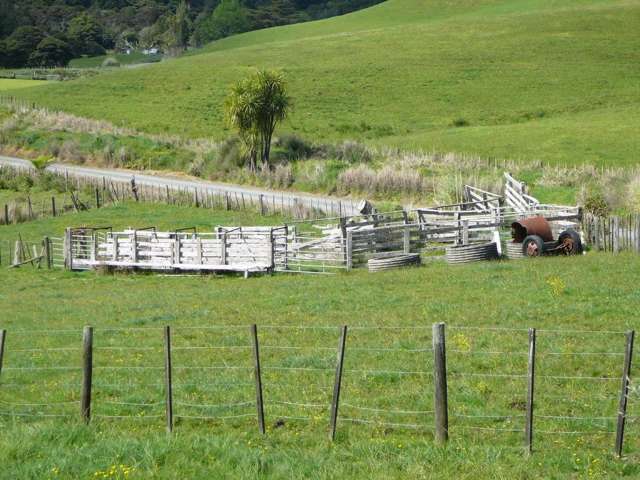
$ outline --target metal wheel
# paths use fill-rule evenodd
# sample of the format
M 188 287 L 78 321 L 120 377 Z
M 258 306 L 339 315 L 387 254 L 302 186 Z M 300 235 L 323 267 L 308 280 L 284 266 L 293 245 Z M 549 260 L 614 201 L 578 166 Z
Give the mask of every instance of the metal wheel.
M 544 251 L 544 243 L 541 237 L 534 235 L 530 235 L 524 239 L 522 244 L 523 254 L 528 257 L 537 257 L 542 255 Z
M 561 233 L 558 240 L 558 250 L 565 255 L 574 255 L 582 253 L 583 248 L 581 240 L 579 234 L 575 231 L 570 229 Z

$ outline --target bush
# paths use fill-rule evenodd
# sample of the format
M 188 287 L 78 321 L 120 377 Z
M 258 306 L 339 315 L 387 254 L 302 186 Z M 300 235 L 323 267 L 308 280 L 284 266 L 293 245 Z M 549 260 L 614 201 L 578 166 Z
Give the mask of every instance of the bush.
M 469 122 L 466 119 L 462 118 L 457 118 L 452 122 L 452 126 L 457 127 L 462 127 L 469 126 Z
M 218 145 L 217 148 L 204 155 L 202 170 L 201 175 L 204 175 L 204 170 L 214 177 L 228 173 L 241 168 L 246 164 L 246 158 L 244 155 L 240 138 L 233 136 L 228 138 Z
M 294 134 L 285 134 L 277 138 L 275 142 L 274 142 L 277 149 L 274 153 L 274 162 L 281 158 L 290 161 L 300 160 L 309 158 L 314 153 L 314 149 L 312 145 L 308 143 L 302 138 Z
M 595 192 L 592 191 L 588 192 L 582 192 L 582 201 L 584 210 L 589 213 L 596 216 L 603 217 L 608 216 L 610 212 L 610 208 L 608 203 L 604 195 L 600 192 Z
M 66 161 L 72 163 L 84 163 L 85 157 L 81 150 L 78 142 L 74 140 L 66 140 L 60 147 L 58 155 L 61 160 Z
M 354 141 L 344 141 L 343 143 L 337 146 L 334 153 L 337 159 L 342 160 L 350 164 L 361 163 L 369 163 L 373 158 L 371 151 L 364 145 Z
M 405 169 L 401 170 L 388 166 L 377 172 L 366 166 L 362 165 L 349 169 L 340 174 L 338 178 L 338 190 L 342 193 L 364 193 L 372 195 L 382 195 L 386 196 L 399 194 L 404 195 L 419 195 L 425 192 L 424 180 L 418 172 Z
M 102 63 L 102 67 L 109 68 L 120 67 L 120 62 L 114 57 L 107 57 Z

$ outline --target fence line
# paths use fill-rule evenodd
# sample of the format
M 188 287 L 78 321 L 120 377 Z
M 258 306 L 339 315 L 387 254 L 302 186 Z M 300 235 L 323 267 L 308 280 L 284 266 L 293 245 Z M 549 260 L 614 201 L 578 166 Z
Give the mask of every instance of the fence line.
M 189 186 L 143 174 L 130 174 L 113 176 L 112 172 L 88 169 L 78 171 L 59 164 L 54 164 L 47 167 L 46 172 L 57 176 L 64 185 L 62 200 L 52 197 L 50 201 L 40 201 L 40 209 L 35 208 L 30 196 L 23 202 L 13 202 L 5 205 L 6 216 L 0 211 L 0 224 L 18 223 L 34 219 L 117 204 L 125 200 L 225 210 L 253 210 L 263 216 L 279 214 L 296 219 L 318 219 L 326 217 L 344 217 L 358 214 L 356 202 L 348 199 L 333 199 L 317 197 L 301 193 L 297 195 L 286 192 L 263 193 L 232 186 L 219 186 L 202 183 Z M 26 165 L 11 164 L 0 166 L 0 172 L 11 172 L 15 175 L 22 174 L 34 174 L 35 168 Z
M 347 346 L 343 336 L 338 351 L 338 366 L 333 367 L 303 366 L 291 366 L 268 362 L 258 367 L 250 365 L 255 359 L 257 366 L 261 363 L 256 325 L 252 326 L 254 345 L 188 345 L 165 350 L 165 354 L 171 356 L 171 350 L 199 350 L 203 348 L 219 351 L 230 348 L 238 351 L 236 355 L 244 355 L 247 365 L 232 364 L 218 365 L 190 365 L 166 363 L 164 367 L 153 365 L 93 365 L 93 351 L 118 351 L 139 350 L 153 352 L 163 349 L 159 347 L 123 347 L 117 346 L 93 347 L 93 336 L 103 333 L 121 333 L 129 331 L 151 333 L 163 328 L 119 328 L 85 329 L 83 365 L 74 366 L 52 365 L 43 366 L 3 365 L 1 373 L 15 375 L 21 372 L 36 371 L 84 372 L 83 376 L 85 384 L 82 399 L 44 402 L 11 402 L 0 399 L 0 403 L 9 407 L 22 407 L 22 410 L 5 410 L 0 412 L 2 417 L 69 418 L 80 416 L 61 412 L 27 411 L 32 408 L 80 405 L 85 419 L 153 419 L 164 418 L 169 414 L 152 414 L 151 408 L 166 405 L 170 401 L 172 405 L 183 410 L 172 414 L 175 419 L 223 421 L 256 418 L 256 412 L 227 415 L 224 410 L 256 407 L 259 420 L 263 426 L 265 413 L 262 409 L 262 403 L 268 407 L 292 407 L 304 409 L 332 409 L 332 421 L 334 429 L 342 422 L 388 428 L 437 431 L 443 426 L 447 432 L 447 437 L 457 430 L 500 433 L 523 433 L 528 430 L 531 440 L 537 435 L 603 435 L 616 434 L 616 453 L 623 454 L 624 422 L 637 423 L 638 416 L 626 414 L 628 402 L 635 396 L 629 394 L 631 358 L 634 334 L 626 332 L 626 348 L 624 352 L 564 352 L 560 351 L 536 352 L 535 348 L 529 352 L 529 363 L 538 355 L 550 354 L 559 355 L 586 354 L 592 356 L 625 356 L 625 369 L 622 377 L 599 375 L 553 375 L 543 371 L 531 370 L 527 373 L 482 372 L 474 371 L 447 371 L 446 366 L 444 324 L 436 324 L 442 344 L 434 342 L 434 348 L 390 348 L 371 346 Z M 571 414 L 555 414 L 547 412 L 534 412 L 532 404 L 546 398 L 566 398 L 566 394 L 540 394 L 537 389 L 529 391 L 531 401 L 524 412 L 467 411 L 462 400 L 448 398 L 446 377 L 477 378 L 560 380 L 571 380 L 603 382 L 622 381 L 622 389 L 619 396 L 620 406 L 612 415 L 582 415 L 572 410 Z M 446 376 L 443 384 L 445 402 L 434 402 L 434 409 L 404 408 L 392 404 L 387 408 L 344 401 L 339 404 L 335 394 L 344 381 L 361 381 L 359 375 L 415 375 L 422 378 L 421 382 L 439 384 L 436 380 L 423 380 L 438 375 Z M 273 398 L 269 395 L 263 397 L 262 384 L 269 390 L 269 386 L 276 385 L 290 389 L 294 383 L 273 381 L 268 377 L 262 379 L 262 373 L 270 370 L 288 372 L 337 372 L 333 403 L 325 403 Z M 192 388 L 205 391 L 207 386 L 225 389 L 230 386 L 237 386 L 248 390 L 253 386 L 260 394 L 256 400 L 237 398 L 230 402 L 205 402 L 189 397 L 154 401 L 148 397 L 144 401 L 134 398 L 121 400 L 110 398 L 103 399 L 95 393 L 106 387 L 132 391 L 144 386 L 164 387 L 165 391 L 174 387 L 179 391 Z M 209 382 L 187 381 L 168 385 L 167 381 L 155 383 L 142 382 L 114 383 L 92 382 L 92 371 L 139 371 L 152 372 L 166 370 L 171 367 L 176 380 L 186 372 L 215 370 L 226 371 L 255 371 L 257 382 Z M 351 352 L 378 351 L 390 355 L 407 352 L 434 352 L 433 370 L 409 369 L 367 369 L 358 364 L 358 368 L 342 367 L 342 359 L 349 361 Z M 575 423 L 588 423 L 605 428 L 617 419 L 616 430 L 583 430 L 536 428 L 535 419 L 546 423 L 557 422 L 558 426 Z M 298 328 L 306 332 L 315 328 L 321 331 L 330 329 L 338 335 L 339 327 L 304 325 L 270 325 L 262 328 L 276 335 L 279 328 Z M 316 350 L 337 350 L 333 348 L 315 345 L 309 347 L 272 345 L 264 345 L 262 349 L 273 350 L 273 354 L 283 351 Z M 57 348 L 21 348 L 11 349 L 9 343 L 9 350 L 18 353 L 47 352 L 79 352 L 80 348 L 61 347 Z M 99 404 L 139 409 L 137 414 L 126 414 L 127 410 L 121 411 L 91 413 Z M 409 420 L 413 417 L 433 417 L 434 425 L 417 422 L 396 422 L 387 420 L 387 416 L 397 416 Z M 525 352 L 515 352 L 486 350 L 453 350 L 449 352 L 469 354 L 521 354 Z M 278 419 L 311 421 L 315 422 L 317 418 L 291 414 L 277 415 L 267 408 L 267 414 L 275 415 Z M 601 334 L 603 331 L 546 330 L 550 336 L 560 335 L 566 332 Z M 360 412 L 361 416 L 340 416 L 340 408 Z M 33 384 L 1 383 L 0 390 L 13 385 L 25 388 Z M 54 334 L 62 332 L 79 334 L 79 331 L 65 329 L 41 332 Z M 228 326 L 218 325 L 209 325 L 201 328 L 222 331 Z M 506 422 L 501 425 L 477 424 L 485 420 Z M 56 383 L 56 387 L 78 388 L 79 384 L 60 384 Z M 220 411 L 220 415 L 203 415 L 196 412 Z M 0 366 L 7 349 L 5 345 L 0 352 Z M 513 422 L 525 419 L 529 422 L 516 427 Z M 193 326 L 183 328 L 191 333 L 201 327 Z M 485 328 L 491 334 L 497 333 L 493 327 Z M 409 326 L 394 327 L 410 332 Z M 455 370 L 456 362 L 449 359 L 450 366 Z M 525 396 L 523 390 L 512 394 Z M 599 394 L 595 392 L 589 392 L 590 398 Z M 235 331 L 238 326 L 230 325 L 230 330 Z M 319 390 L 330 391 L 322 386 L 318 385 Z M 424 331 L 425 327 L 419 326 L 415 330 Z M 361 326 L 362 330 L 377 328 Z M 28 332 L 17 330 L 8 334 Z M 175 327 L 178 334 L 182 327 Z M 454 404 L 457 409 L 449 411 Z M 529 449 L 532 450 L 532 443 L 528 443 Z M 196 409 L 195 415 L 189 409 Z M 453 326 L 453 330 L 461 328 Z M 386 417 L 382 421 L 379 416 Z M 252 351 L 243 353 L 247 349 Z

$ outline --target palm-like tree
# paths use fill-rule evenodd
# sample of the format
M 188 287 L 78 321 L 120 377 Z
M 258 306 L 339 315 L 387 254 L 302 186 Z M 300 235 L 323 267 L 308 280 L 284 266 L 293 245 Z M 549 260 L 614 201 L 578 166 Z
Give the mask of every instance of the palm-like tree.
M 256 168 L 258 153 L 263 164 L 269 166 L 269 161 L 272 137 L 278 123 L 284 120 L 290 110 L 292 102 L 286 91 L 286 83 L 284 77 L 280 72 L 265 70 L 259 70 L 254 74 L 240 81 L 233 86 L 225 102 L 225 113 L 228 124 L 238 130 L 241 139 L 245 148 L 245 153 L 248 158 L 252 169 Z

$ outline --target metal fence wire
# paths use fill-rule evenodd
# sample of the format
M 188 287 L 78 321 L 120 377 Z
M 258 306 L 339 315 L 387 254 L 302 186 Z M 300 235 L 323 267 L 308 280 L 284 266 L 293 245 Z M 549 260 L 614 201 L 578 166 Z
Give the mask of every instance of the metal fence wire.
M 383 431 L 405 431 L 432 436 L 442 442 L 453 436 L 497 434 L 531 452 L 537 436 L 573 436 L 611 438 L 617 456 L 624 453 L 625 428 L 637 425 L 640 416 L 633 411 L 640 392 L 630 375 L 635 332 L 484 327 L 436 324 L 430 327 L 395 326 L 263 325 L 222 325 L 159 327 L 117 327 L 52 330 L 0 330 L 0 417 L 82 420 L 88 423 L 93 419 L 165 422 L 169 431 L 181 422 L 198 421 L 244 425 L 255 421 L 261 433 L 290 422 L 304 422 L 311 428 L 327 429 L 332 440 L 341 429 L 367 427 Z M 565 338 L 582 339 L 568 344 Z

